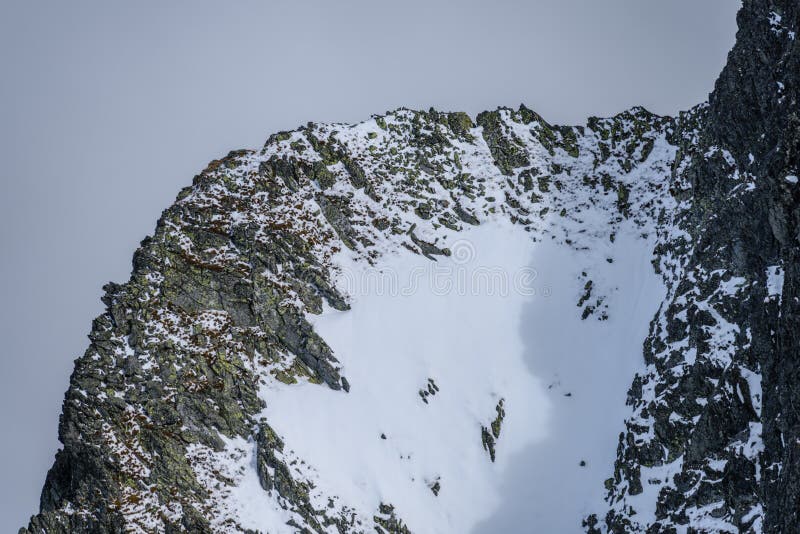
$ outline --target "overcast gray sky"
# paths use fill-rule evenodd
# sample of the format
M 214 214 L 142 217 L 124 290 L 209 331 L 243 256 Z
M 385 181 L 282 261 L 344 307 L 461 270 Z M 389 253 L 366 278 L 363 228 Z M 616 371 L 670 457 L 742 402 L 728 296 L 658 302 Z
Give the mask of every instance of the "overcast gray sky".
M 102 311 L 100 287 L 107 281 L 127 281 L 133 249 L 153 228 L 159 213 L 208 161 L 237 148 L 260 146 L 269 133 L 313 121 L 356 121 L 399 106 L 477 112 L 502 105 L 525 103 L 555 123 L 581 123 L 590 115 L 609 115 L 638 104 L 669 115 L 705 100 L 734 40 L 737 0 L 509 0 L 442 2 L 433 0 L 361 1 L 73 1 L 0 0 L 0 297 L 0 532 L 15 532 L 37 508 L 40 489 L 57 447 L 57 422 L 73 359 L 85 351 L 91 320 Z

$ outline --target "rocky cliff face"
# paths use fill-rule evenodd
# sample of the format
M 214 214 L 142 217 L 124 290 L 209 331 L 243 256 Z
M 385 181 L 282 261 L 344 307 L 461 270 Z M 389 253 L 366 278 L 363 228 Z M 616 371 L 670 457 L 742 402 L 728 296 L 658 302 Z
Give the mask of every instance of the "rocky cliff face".
M 681 215 L 680 225 L 692 239 L 664 244 L 660 251 L 673 259 L 671 293 L 653 323 L 644 349 L 649 372 L 636 378 L 628 397 L 634 413 L 621 437 L 614 478 L 608 482 L 611 510 L 606 517 L 607 527 L 616 532 L 644 530 L 658 532 L 687 527 L 700 531 L 751 532 L 791 532 L 800 528 L 798 519 L 796 394 L 798 302 L 796 292 L 798 136 L 797 121 L 798 46 L 795 38 L 798 25 L 798 6 L 792 2 L 746 2 L 738 17 L 740 27 L 736 45 L 708 103 L 696 111 L 699 129 L 677 141 L 681 146 L 675 169 L 675 186 L 690 205 Z M 656 500 L 654 515 L 650 502 Z
M 612 242 L 624 224 L 656 237 L 652 263 L 668 290 L 644 343 L 645 369 L 636 376 L 628 394 L 630 416 L 622 422 L 616 461 L 609 457 L 606 508 L 584 518 L 585 529 L 597 532 L 791 532 L 800 528 L 800 423 L 795 406 L 800 406 L 798 224 L 799 161 L 797 4 L 745 1 L 737 43 L 708 103 L 674 118 L 658 117 L 638 108 L 609 119 L 593 119 L 584 127 L 555 127 L 525 107 L 485 112 L 472 119 L 465 114 L 399 110 L 356 125 L 316 124 L 272 136 L 261 150 L 236 152 L 212 163 L 181 193 L 134 255 L 131 280 L 105 286 L 106 312 L 94 321 L 88 351 L 76 361 L 58 430 L 63 445 L 47 478 L 38 513 L 24 532 L 252 532 L 257 528 L 243 511 L 242 488 L 254 481 L 257 507 L 270 511 L 270 532 L 426 532 L 425 525 L 411 525 L 395 503 L 379 501 L 371 508 L 330 491 L 264 414 L 277 385 L 315 384 L 345 397 L 356 384 L 312 324 L 323 309 L 348 310 L 352 300 L 338 280 L 343 253 L 363 264 L 379 266 L 400 249 L 437 261 L 451 256 L 450 243 L 469 228 L 501 219 L 528 231 L 532 240 L 550 240 L 579 253 L 595 242 Z M 493 462 L 505 415 L 514 407 L 494 400 L 474 438 Z M 589 322 L 608 319 L 603 296 L 589 281 L 576 313 Z M 439 391 L 433 380 L 418 392 L 424 402 Z M 448 481 L 428 483 L 431 500 Z

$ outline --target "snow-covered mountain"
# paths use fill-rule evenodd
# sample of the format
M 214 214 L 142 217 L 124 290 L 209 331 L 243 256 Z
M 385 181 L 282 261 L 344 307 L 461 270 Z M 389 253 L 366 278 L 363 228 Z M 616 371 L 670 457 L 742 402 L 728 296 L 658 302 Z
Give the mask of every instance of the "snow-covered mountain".
M 212 163 L 184 189 L 134 255 L 131 280 L 105 286 L 107 311 L 94 322 L 86 355 L 77 359 L 60 424 L 61 449 L 44 485 L 40 512 L 22 532 L 434 532 L 793 532 L 799 528 L 797 389 L 797 295 L 798 56 L 795 37 L 800 11 L 791 1 L 744 2 L 738 42 L 709 102 L 671 119 L 638 108 L 578 127 L 553 126 L 524 106 L 477 115 L 401 109 L 355 124 L 315 124 L 272 136 L 261 150 L 240 150 Z

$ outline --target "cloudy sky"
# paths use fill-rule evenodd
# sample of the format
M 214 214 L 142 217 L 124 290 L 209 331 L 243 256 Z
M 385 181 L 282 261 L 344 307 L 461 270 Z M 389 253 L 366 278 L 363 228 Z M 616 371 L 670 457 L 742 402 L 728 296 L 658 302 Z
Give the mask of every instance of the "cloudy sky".
M 0 5 L 0 293 L 0 430 L 0 531 L 15 532 L 37 508 L 40 489 L 57 447 L 57 419 L 73 360 L 85 350 L 92 317 L 101 313 L 101 286 L 109 280 L 126 281 L 133 249 L 153 228 L 159 213 L 207 162 L 236 148 L 260 146 L 269 133 L 314 121 L 356 121 L 399 106 L 477 112 L 503 105 L 527 104 L 552 122 L 581 123 L 590 115 L 609 115 L 638 104 L 669 115 L 705 100 L 733 42 L 738 0 L 509 0 L 446 2 L 433 0 L 377 1 L 142 1 L 138 2 L 1 0 Z

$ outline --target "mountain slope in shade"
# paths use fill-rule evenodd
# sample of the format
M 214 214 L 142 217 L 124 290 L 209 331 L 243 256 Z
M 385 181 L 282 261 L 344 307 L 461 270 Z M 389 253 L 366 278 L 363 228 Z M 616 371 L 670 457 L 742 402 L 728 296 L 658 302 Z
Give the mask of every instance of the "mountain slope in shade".
M 59 427 L 62 444 L 44 487 L 40 510 L 23 532 L 673 532 L 781 532 L 797 528 L 795 385 L 797 244 L 797 9 L 792 3 L 746 1 L 739 17 L 739 40 L 709 102 L 671 119 L 638 108 L 579 127 L 553 126 L 524 106 L 477 115 L 401 109 L 354 125 L 316 124 L 272 136 L 261 150 L 241 150 L 211 164 L 180 194 L 136 252 L 130 281 L 105 286 L 107 311 L 94 321 L 88 352 L 76 361 Z

